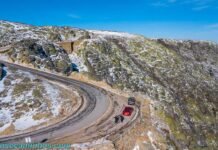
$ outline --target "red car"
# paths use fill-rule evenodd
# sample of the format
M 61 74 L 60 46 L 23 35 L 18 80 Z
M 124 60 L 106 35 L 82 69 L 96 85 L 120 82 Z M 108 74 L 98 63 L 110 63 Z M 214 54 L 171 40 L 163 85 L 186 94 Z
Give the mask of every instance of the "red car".
M 125 107 L 122 113 L 124 116 L 131 116 L 132 113 L 134 109 L 131 107 Z

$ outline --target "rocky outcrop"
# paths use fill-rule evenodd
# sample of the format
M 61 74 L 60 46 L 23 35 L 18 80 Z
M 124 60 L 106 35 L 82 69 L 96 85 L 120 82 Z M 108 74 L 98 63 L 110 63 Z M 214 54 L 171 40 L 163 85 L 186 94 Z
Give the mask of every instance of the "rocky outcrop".
M 13 61 L 21 63 L 31 63 L 34 67 L 43 69 L 45 68 L 66 74 L 69 74 L 71 71 L 71 62 L 66 51 L 58 45 L 56 43 L 67 40 L 72 41 L 79 39 L 83 39 L 88 38 L 88 32 L 83 30 L 73 28 L 65 27 L 49 27 L 51 26 L 43 27 L 39 27 L 10 22 L 4 21 L 0 21 L 0 47 L 6 47 L 11 46 L 9 51 L 2 52 L 2 55 L 10 56 L 8 57 Z
M 31 64 L 38 68 L 45 68 L 50 70 L 54 70 L 58 72 L 67 73 L 71 71 L 71 62 L 66 52 L 61 48 L 53 43 L 47 41 L 43 41 L 31 39 L 27 39 L 14 43 L 10 50 L 8 54 L 10 59 L 17 62 Z

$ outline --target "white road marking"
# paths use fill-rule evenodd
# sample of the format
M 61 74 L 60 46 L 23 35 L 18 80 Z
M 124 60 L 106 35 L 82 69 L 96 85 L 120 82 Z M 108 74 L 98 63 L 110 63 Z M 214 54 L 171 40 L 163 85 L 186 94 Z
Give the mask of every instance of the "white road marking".
M 28 143 L 28 139 L 26 138 L 25 137 L 25 142 Z
M 25 140 L 26 143 L 31 143 L 31 137 L 26 137 Z

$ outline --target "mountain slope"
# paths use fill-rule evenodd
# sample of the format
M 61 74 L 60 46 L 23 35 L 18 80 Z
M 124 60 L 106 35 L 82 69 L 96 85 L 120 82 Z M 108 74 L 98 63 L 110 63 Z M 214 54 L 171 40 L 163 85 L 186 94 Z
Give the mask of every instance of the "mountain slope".
M 171 147 L 181 149 L 189 148 L 194 149 L 201 147 L 212 149 L 217 147 L 218 135 L 217 129 L 218 87 L 218 46 L 216 43 L 196 41 L 182 41 L 158 39 L 148 39 L 144 37 L 125 33 L 110 32 L 104 31 L 89 31 L 67 27 L 38 27 L 2 21 L 0 23 L 0 47 L 11 45 L 9 52 L 0 54 L 6 56 L 14 61 L 33 64 L 36 67 L 43 68 L 43 67 L 60 72 L 67 73 L 71 72 L 71 61 L 69 56 L 64 49 L 59 46 L 56 42 L 65 41 L 74 41 L 74 50 L 73 54 L 82 60 L 83 65 L 87 67 L 86 74 L 91 78 L 95 80 L 103 80 L 113 87 L 134 92 L 140 92 L 152 99 L 153 103 L 154 114 L 158 119 L 154 119 L 153 126 L 165 137 L 167 148 Z
M 146 39 L 142 37 L 130 38 L 106 37 L 100 40 L 89 40 L 83 44 L 78 52 L 84 58 L 92 76 L 94 76 L 100 80 L 105 80 L 109 84 L 124 89 L 130 89 L 133 91 L 140 91 L 147 95 L 154 100 L 158 101 L 157 106 L 155 105 L 156 113 L 169 127 L 163 127 L 161 123 L 156 123 L 157 128 L 164 133 L 166 137 L 180 149 L 188 148 L 207 147 L 216 147 L 217 127 L 217 122 L 216 118 L 217 112 L 218 88 L 217 76 L 218 68 L 218 45 L 206 42 L 182 41 L 154 40 Z

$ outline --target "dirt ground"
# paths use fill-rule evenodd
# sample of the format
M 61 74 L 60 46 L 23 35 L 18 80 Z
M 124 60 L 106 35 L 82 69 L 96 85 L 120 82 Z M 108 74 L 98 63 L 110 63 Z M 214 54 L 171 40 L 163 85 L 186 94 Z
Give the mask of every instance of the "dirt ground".
M 103 150 L 101 149 L 109 150 L 113 149 L 122 150 L 143 150 L 162 149 L 166 149 L 166 142 L 164 139 L 163 135 L 158 132 L 153 123 L 155 122 L 155 121 L 152 115 L 153 107 L 152 101 L 147 98 L 146 96 L 141 93 L 133 93 L 130 91 L 125 91 L 125 92 L 119 89 L 115 89 L 108 85 L 106 82 L 102 81 L 95 81 L 91 79 L 85 75 L 76 73 L 73 73 L 70 77 L 74 79 L 89 83 L 100 87 L 110 92 L 125 96 L 126 97 L 133 96 L 135 97 L 137 101 L 141 103 L 140 111 L 140 116 L 135 123 L 134 123 L 129 127 L 121 134 L 114 136 L 110 137 L 110 142 L 106 144 L 92 146 L 87 149 L 94 150 Z

